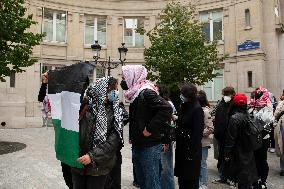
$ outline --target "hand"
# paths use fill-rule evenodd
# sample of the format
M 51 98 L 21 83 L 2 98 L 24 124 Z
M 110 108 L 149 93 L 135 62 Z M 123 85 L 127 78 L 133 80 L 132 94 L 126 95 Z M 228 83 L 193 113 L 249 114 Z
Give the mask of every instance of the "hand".
M 143 132 L 143 134 L 146 138 L 147 137 L 151 136 L 151 133 L 147 131 L 146 126 Z
M 87 165 L 91 163 L 91 159 L 89 155 L 87 154 L 77 159 L 78 162 L 84 165 Z
M 169 144 L 163 144 L 163 149 L 164 153 L 168 152 L 169 150 Z
M 172 115 L 172 120 L 175 121 L 179 118 L 178 117 L 177 115 Z
M 48 72 L 45 72 L 42 76 L 42 83 L 48 83 Z

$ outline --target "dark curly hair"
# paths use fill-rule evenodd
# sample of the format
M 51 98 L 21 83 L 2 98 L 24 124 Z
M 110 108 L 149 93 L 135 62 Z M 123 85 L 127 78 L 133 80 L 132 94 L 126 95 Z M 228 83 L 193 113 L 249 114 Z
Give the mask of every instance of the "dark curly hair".
M 201 90 L 199 92 L 198 90 L 197 97 L 197 98 L 202 108 L 203 107 L 207 107 L 205 106 L 210 107 L 210 105 L 207 99 L 207 97 L 205 91 Z
M 185 97 L 190 101 L 194 101 L 196 99 L 197 95 L 197 88 L 194 84 L 190 83 L 185 83 L 181 88 L 181 94 Z

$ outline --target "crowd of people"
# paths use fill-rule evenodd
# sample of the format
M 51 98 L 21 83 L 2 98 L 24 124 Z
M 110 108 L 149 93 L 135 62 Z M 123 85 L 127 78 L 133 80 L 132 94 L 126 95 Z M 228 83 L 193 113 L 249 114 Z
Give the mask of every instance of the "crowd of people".
M 123 135 L 123 126 L 129 123 L 129 142 L 132 147 L 133 179 L 133 185 L 142 189 L 175 189 L 174 175 L 178 178 L 178 185 L 180 189 L 208 189 L 208 175 L 207 162 L 208 154 L 213 138 L 214 156 L 218 161 L 217 165 L 219 177 L 212 182 L 227 184 L 239 189 L 265 189 L 269 170 L 267 159 L 267 153 L 272 147 L 280 158 L 280 175 L 284 177 L 284 155 L 283 151 L 284 131 L 284 91 L 278 102 L 272 93 L 261 86 L 252 92 L 250 101 L 244 93 L 236 93 L 233 87 L 225 87 L 222 91 L 223 98 L 213 107 L 209 104 L 205 92 L 196 88 L 195 84 L 185 83 L 179 88 L 180 99 L 173 103 L 165 86 L 155 84 L 147 80 L 147 71 L 145 67 L 140 65 L 128 65 L 122 67 L 122 75 L 120 86 L 124 92 L 124 97 L 130 104 L 128 113 L 119 99 L 119 84 L 118 79 L 111 77 L 106 77 L 98 80 L 82 91 L 82 100 L 79 114 L 80 150 L 78 161 L 84 165 L 84 169 L 74 168 L 62 163 L 62 170 L 66 184 L 69 188 L 80 189 L 121 189 L 121 171 L 122 157 L 121 150 L 125 142 Z M 42 102 L 47 81 L 45 80 L 38 99 Z M 275 137 L 274 146 L 270 145 Z M 175 161 L 173 155 L 175 151 Z

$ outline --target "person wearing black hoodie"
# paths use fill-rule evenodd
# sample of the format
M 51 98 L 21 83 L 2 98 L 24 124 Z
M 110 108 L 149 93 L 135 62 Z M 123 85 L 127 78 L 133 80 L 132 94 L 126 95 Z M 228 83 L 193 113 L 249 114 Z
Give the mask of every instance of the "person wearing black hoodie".
M 199 179 L 201 166 L 202 152 L 202 145 L 201 141 L 203 136 L 204 124 L 204 113 L 202 108 L 197 98 L 197 89 L 195 85 L 191 84 L 184 84 L 181 89 L 181 93 L 180 97 L 182 101 L 181 107 L 178 115 L 176 135 L 175 167 L 174 172 L 175 176 L 178 177 L 178 183 L 180 189 L 199 189 Z
M 214 138 L 217 140 L 219 151 L 218 163 L 217 166 L 219 174 L 219 178 L 212 181 L 215 183 L 227 183 L 228 181 L 226 176 L 224 172 L 225 161 L 224 158 L 224 145 L 225 135 L 228 125 L 229 120 L 233 107 L 233 98 L 235 95 L 235 91 L 233 87 L 225 87 L 222 91 L 223 97 L 221 101 L 217 104 L 214 122 Z

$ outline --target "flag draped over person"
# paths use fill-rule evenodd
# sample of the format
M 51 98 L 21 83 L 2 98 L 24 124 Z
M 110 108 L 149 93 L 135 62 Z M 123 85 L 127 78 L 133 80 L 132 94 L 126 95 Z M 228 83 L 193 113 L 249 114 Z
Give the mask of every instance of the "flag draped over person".
M 77 159 L 79 155 L 79 110 L 80 110 L 82 94 L 83 94 L 89 82 L 88 75 L 92 73 L 94 68 L 91 64 L 81 62 L 76 64 L 62 68 L 58 70 L 53 70 L 49 72 L 48 97 L 50 101 L 51 107 L 51 114 L 54 127 L 55 131 L 55 144 L 56 158 L 62 162 L 67 164 L 72 167 L 83 168 L 82 164 L 78 163 Z

